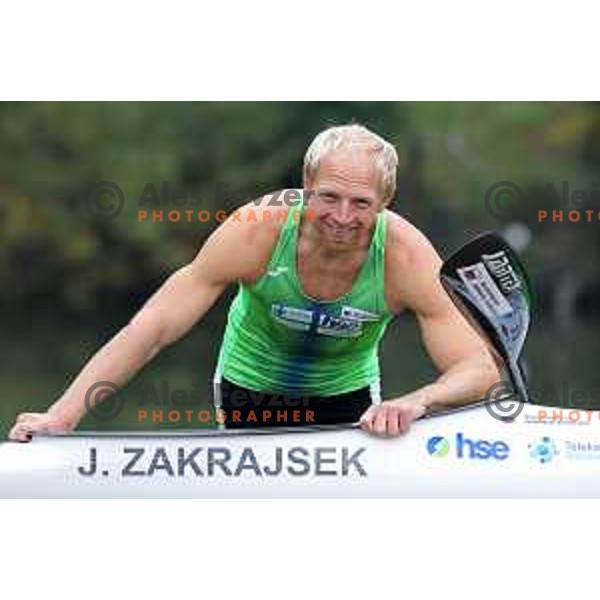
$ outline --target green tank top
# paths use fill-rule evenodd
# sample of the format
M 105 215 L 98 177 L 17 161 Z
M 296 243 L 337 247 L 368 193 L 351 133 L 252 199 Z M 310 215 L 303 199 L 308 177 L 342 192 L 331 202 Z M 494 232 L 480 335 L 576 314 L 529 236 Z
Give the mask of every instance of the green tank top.
M 217 379 L 222 376 L 240 386 L 259 391 L 302 396 L 327 396 L 345 393 L 378 383 L 379 378 L 378 344 L 392 315 L 386 305 L 384 289 L 385 213 L 378 214 L 368 253 L 350 292 L 334 301 L 317 301 L 303 293 L 296 269 L 297 245 L 300 207 L 291 207 L 265 274 L 252 286 L 241 284 L 231 306 L 217 365 Z

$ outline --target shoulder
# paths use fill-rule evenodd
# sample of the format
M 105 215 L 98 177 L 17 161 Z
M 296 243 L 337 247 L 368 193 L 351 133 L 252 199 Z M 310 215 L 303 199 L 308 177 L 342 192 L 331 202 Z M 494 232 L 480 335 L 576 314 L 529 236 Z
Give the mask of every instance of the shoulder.
M 214 256 L 225 272 L 235 273 L 235 279 L 247 282 L 251 282 L 259 278 L 266 268 L 279 239 L 281 231 L 287 219 L 289 207 L 284 203 L 280 206 L 274 205 L 272 201 L 281 191 L 266 194 L 232 211 L 227 219 L 212 233 L 200 252 L 200 256 L 207 255 Z
M 433 291 L 437 291 L 439 270 L 442 262 L 437 252 L 427 236 L 414 225 L 404 218 L 390 210 L 385 210 L 386 226 L 385 267 L 386 300 L 392 312 L 399 312 L 404 308 L 414 308 L 423 302 L 423 295 Z
M 259 197 L 233 211 L 223 225 L 235 231 L 237 235 L 249 242 L 257 244 L 261 247 L 274 249 L 280 234 L 287 221 L 290 208 L 302 202 L 302 189 L 283 189 L 270 192 Z
M 423 267 L 429 265 L 435 267 L 439 267 L 441 260 L 433 245 L 426 235 L 410 222 L 393 211 L 385 210 L 386 226 L 386 263 L 401 269 L 412 268 L 419 266 Z

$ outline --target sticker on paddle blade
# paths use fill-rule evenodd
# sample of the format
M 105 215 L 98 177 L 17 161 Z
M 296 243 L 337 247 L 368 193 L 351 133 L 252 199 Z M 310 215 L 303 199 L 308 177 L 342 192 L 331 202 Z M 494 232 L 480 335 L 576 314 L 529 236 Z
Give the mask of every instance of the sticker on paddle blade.
M 441 283 L 460 310 L 477 328 L 481 329 L 494 348 L 507 365 L 511 373 L 511 378 L 522 396 L 527 397 L 521 370 L 517 362 L 526 338 L 530 323 L 532 293 L 526 273 L 517 255 L 503 239 L 494 233 L 487 233 L 469 242 L 446 261 L 443 266 L 440 275 Z

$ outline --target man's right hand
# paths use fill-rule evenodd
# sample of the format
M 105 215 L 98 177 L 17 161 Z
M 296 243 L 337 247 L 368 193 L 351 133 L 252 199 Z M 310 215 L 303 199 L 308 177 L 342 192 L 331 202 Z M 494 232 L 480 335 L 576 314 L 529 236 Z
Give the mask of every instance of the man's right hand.
M 66 433 L 74 428 L 63 420 L 47 412 L 43 413 L 22 413 L 18 416 L 15 424 L 9 434 L 9 439 L 21 442 L 30 442 L 34 433 L 45 433 L 49 434 L 58 433 Z

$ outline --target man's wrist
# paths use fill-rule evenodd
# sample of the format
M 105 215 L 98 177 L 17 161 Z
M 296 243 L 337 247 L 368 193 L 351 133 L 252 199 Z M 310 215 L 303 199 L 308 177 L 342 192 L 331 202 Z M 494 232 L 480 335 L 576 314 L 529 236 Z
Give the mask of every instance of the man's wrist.
M 65 406 L 65 401 L 61 399 L 47 409 L 47 414 L 61 424 L 66 429 L 70 430 L 74 429 L 85 414 L 81 414 L 82 410 L 77 407 L 69 406 Z
M 440 407 L 440 401 L 441 391 L 438 383 L 432 383 L 401 397 L 395 399 L 392 401 L 404 405 L 409 404 L 418 412 L 424 415 L 434 411 L 436 407 Z

